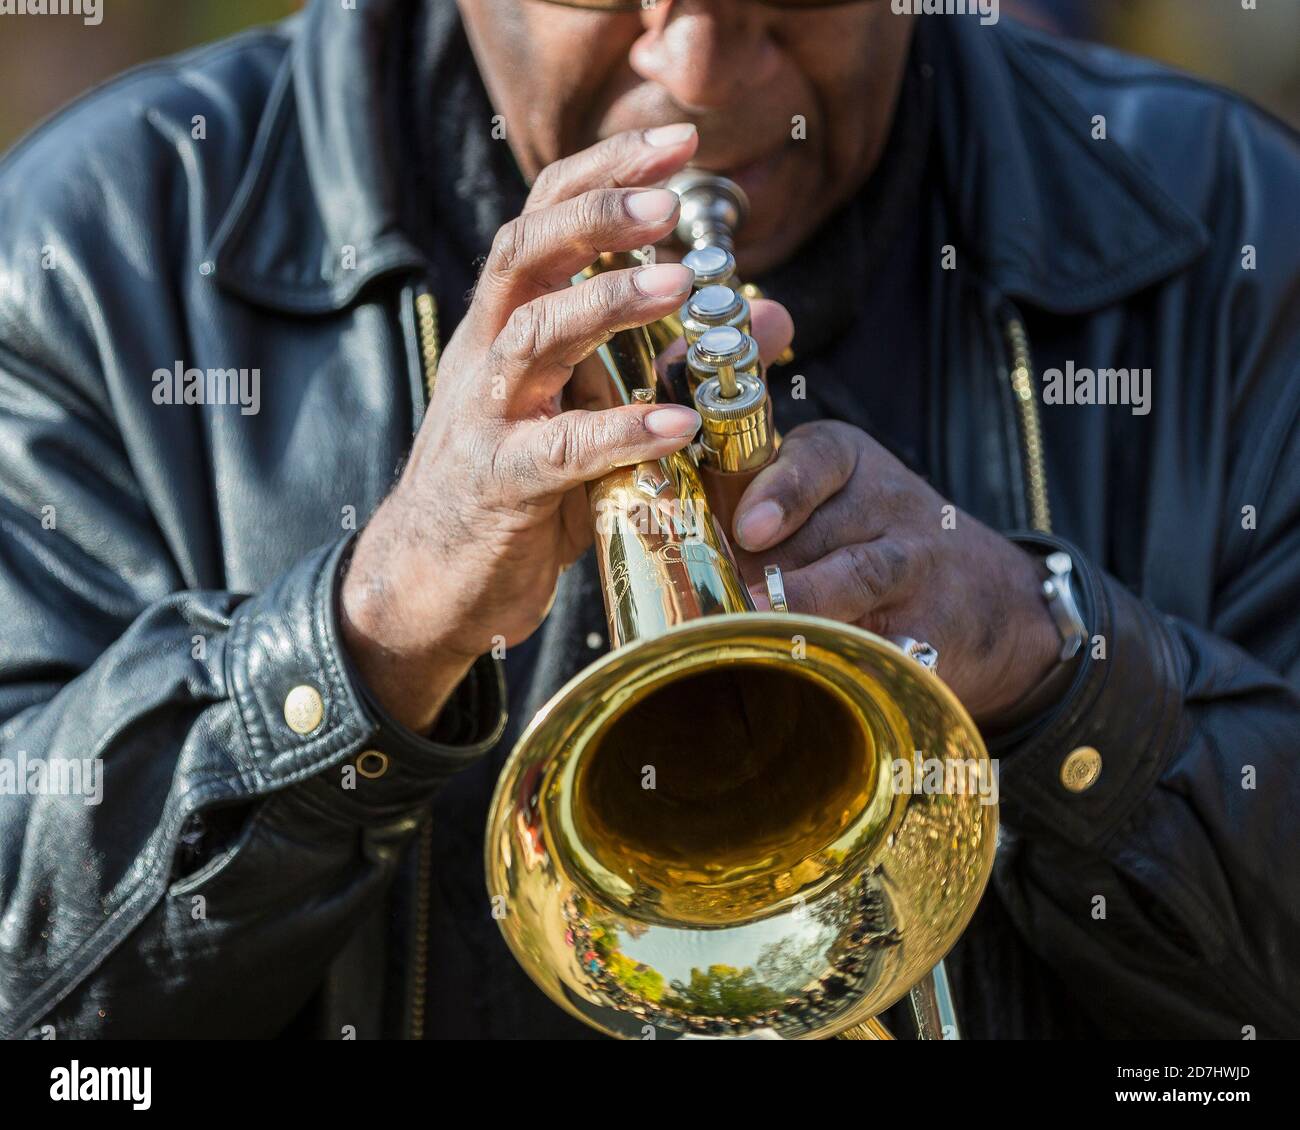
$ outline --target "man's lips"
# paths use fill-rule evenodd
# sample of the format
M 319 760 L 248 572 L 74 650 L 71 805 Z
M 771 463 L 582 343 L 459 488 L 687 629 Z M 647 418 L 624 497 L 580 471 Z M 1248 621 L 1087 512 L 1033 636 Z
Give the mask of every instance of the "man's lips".
M 727 176 L 731 176 L 751 170 L 771 159 L 779 153 L 782 147 L 779 145 L 754 157 L 722 157 L 712 158 L 698 152 L 688 163 L 688 167 L 701 169 Z
M 752 195 L 762 190 L 770 178 L 784 152 L 784 145 L 754 159 L 728 165 L 720 163 L 712 164 L 697 157 L 691 161 L 691 166 L 702 168 L 726 177 L 736 182 L 747 194 Z

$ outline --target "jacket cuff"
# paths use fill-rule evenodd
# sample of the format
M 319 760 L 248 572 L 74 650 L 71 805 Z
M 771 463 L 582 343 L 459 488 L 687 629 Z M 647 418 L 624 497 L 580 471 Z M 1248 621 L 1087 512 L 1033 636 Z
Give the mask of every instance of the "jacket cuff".
M 255 794 L 311 778 L 309 789 L 316 798 L 360 820 L 409 809 L 428 799 L 448 776 L 471 763 L 497 743 L 505 726 L 505 692 L 501 662 L 482 656 L 454 692 L 432 736 L 426 739 L 399 725 L 378 709 L 351 668 L 338 631 L 335 596 L 352 543 L 351 537 L 314 551 L 235 612 L 229 636 L 228 682 L 242 722 L 246 750 L 236 754 L 243 783 Z
M 1182 712 L 1185 656 L 1163 615 L 1089 562 L 1077 548 L 1062 539 L 1040 534 L 1011 534 L 1011 540 L 1034 553 L 1065 551 L 1073 560 L 1073 586 L 1090 638 L 1070 689 L 1047 714 L 1019 731 L 989 742 L 990 752 L 1000 760 L 1002 817 L 1010 827 L 1025 834 L 1054 836 L 1080 848 L 1095 849 L 1109 839 L 1149 794 L 1175 745 Z M 1098 764 L 1090 749 L 1100 756 L 1100 770 L 1091 781 L 1077 770 Z

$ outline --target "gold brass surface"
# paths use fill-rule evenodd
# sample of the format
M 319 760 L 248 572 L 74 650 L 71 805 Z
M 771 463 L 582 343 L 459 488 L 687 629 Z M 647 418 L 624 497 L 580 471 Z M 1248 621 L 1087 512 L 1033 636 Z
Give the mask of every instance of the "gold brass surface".
M 527 726 L 497 781 L 484 848 L 488 886 L 505 939 L 527 973 L 561 1007 L 607 1034 L 629 1038 L 742 1037 L 892 1039 L 876 1016 L 909 993 L 926 1015 L 919 1028 L 932 1039 L 940 1020 L 921 987 L 967 925 L 988 880 L 996 844 L 997 808 L 973 790 L 898 788 L 899 768 L 920 757 L 962 765 L 969 780 L 990 770 L 978 729 L 947 687 L 894 644 L 856 627 L 790 612 L 757 612 L 701 479 L 699 443 L 665 458 L 615 470 L 587 486 L 612 650 L 561 689 Z M 680 321 L 617 333 L 598 353 L 608 379 L 607 404 L 669 399 L 653 369 L 656 352 L 681 333 Z M 695 174 L 686 233 L 694 246 L 731 246 L 730 224 L 744 202 L 720 178 Z
M 1096 782 L 1100 775 L 1102 767 L 1102 759 L 1099 751 L 1092 747 L 1084 746 L 1072 750 L 1062 762 L 1060 773 L 1061 782 L 1068 791 L 1079 793 L 1086 791 Z
M 893 789 L 893 763 L 920 748 L 929 756 L 981 760 L 988 757 L 965 711 L 939 680 L 922 675 L 894 645 L 859 629 L 797 614 L 737 613 L 692 620 L 612 652 L 562 689 L 528 727 L 498 782 L 485 854 L 490 892 L 505 897 L 501 929 L 520 963 L 557 1004 L 608 1034 L 639 1038 L 648 1023 L 663 1034 L 746 1035 L 762 1030 L 788 1038 L 829 1036 L 867 1020 L 897 1001 L 941 959 L 969 921 L 992 866 L 997 810 L 973 795 L 903 793 Z
M 701 459 L 716 470 L 731 473 L 754 470 L 763 466 L 772 458 L 775 446 L 772 424 L 772 409 L 766 386 L 761 378 L 753 374 L 739 373 L 735 375 L 736 391 L 731 397 L 725 396 L 719 378 L 711 377 L 695 389 L 696 406 L 701 415 Z

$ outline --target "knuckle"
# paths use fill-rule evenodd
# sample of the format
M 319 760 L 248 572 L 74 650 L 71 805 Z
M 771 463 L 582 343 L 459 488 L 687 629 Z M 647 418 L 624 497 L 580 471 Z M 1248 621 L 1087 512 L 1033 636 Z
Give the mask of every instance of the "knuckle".
M 877 479 L 875 487 L 875 504 L 892 517 L 900 518 L 911 512 L 916 502 L 915 493 L 910 482 L 902 476 L 891 474 L 886 474 Z
M 879 549 L 884 565 L 888 588 L 892 590 L 902 585 L 910 572 L 912 558 L 906 547 L 894 541 L 886 541 L 879 544 Z
M 581 463 L 591 445 L 590 430 L 584 422 L 572 418 L 556 417 L 544 426 L 541 441 L 541 462 L 546 469 L 553 473 L 564 472 Z
M 834 611 L 832 607 L 824 584 L 813 576 L 809 576 L 800 588 L 799 596 L 796 606 L 811 615 L 827 617 L 831 617 Z M 791 587 L 787 583 L 787 590 Z
M 535 178 L 531 192 L 531 196 L 539 200 L 549 198 L 557 188 L 562 180 L 563 170 L 563 159 L 545 166 Z
M 846 439 L 837 428 L 829 426 L 832 422 L 819 421 L 798 426 L 787 435 L 782 449 L 788 452 L 788 493 L 792 507 L 804 511 L 811 510 L 825 496 L 831 495 L 850 478 L 854 464 Z
M 576 442 L 573 431 L 566 421 L 557 418 L 547 423 L 543 428 L 540 444 L 541 464 L 551 471 L 558 471 L 567 466 L 575 454 Z
M 858 428 L 841 420 L 828 420 L 819 422 L 822 426 L 817 430 L 833 440 L 837 444 L 846 446 L 856 444 L 858 437 L 862 434 Z
M 801 549 L 805 551 L 811 560 L 819 560 L 826 557 L 838 547 L 841 530 L 841 523 L 819 519 L 819 515 L 815 515 L 807 522 L 800 533 Z
M 944 561 L 940 549 L 940 544 L 935 539 L 931 538 L 921 541 L 921 552 L 923 560 L 919 564 L 923 575 L 936 580 L 944 575 Z
M 885 590 L 884 580 L 877 561 L 873 553 L 865 547 L 858 546 L 849 551 L 848 565 L 850 577 L 858 593 L 871 605 L 878 603 Z
M 856 428 L 841 421 L 828 421 L 826 427 L 818 430 L 817 434 L 818 454 L 828 467 L 836 467 L 847 477 L 856 463 L 860 442 L 860 433 Z
M 644 441 L 647 435 L 644 425 L 644 417 L 638 414 L 617 411 L 598 413 L 597 418 L 603 439 L 603 446 L 610 449 L 635 447 L 639 441 Z
M 609 226 L 614 217 L 613 203 L 616 199 L 615 194 L 602 190 L 591 190 L 576 198 L 573 205 L 575 228 L 590 237 L 597 235 Z
M 510 274 L 518 269 L 526 253 L 527 236 L 524 222 L 519 217 L 503 225 L 494 236 L 488 259 L 488 264 L 494 272 L 504 275 Z
M 626 318 L 626 310 L 634 296 L 632 285 L 628 276 L 623 271 L 596 276 L 580 297 L 583 316 L 596 327 L 613 328 L 620 320 Z
M 535 303 L 530 302 L 515 308 L 510 315 L 501 335 L 503 346 L 502 352 L 511 357 L 526 360 L 536 357 L 543 349 L 548 335 L 547 318 Z
M 820 422 L 814 421 L 800 424 L 789 430 L 785 435 L 785 442 L 788 444 L 792 442 L 803 442 L 816 434 Z
M 607 341 L 615 330 L 625 323 L 618 281 L 614 274 L 600 274 L 565 292 L 560 316 L 562 323 L 553 327 L 556 340 L 562 340 L 566 343 L 562 359 L 564 364 L 572 365 L 591 354 L 597 346 Z
M 468 494 L 489 510 L 502 505 L 517 494 L 515 488 L 521 478 L 519 458 L 501 438 L 480 433 L 473 438 L 468 449 L 463 452 L 463 465 L 466 471 Z
M 848 561 L 851 576 L 860 594 L 873 606 L 884 601 L 890 592 L 899 584 L 906 572 L 907 556 L 899 546 L 889 543 L 853 546 L 849 551 Z
M 809 472 L 809 468 L 798 458 L 792 458 L 788 462 L 783 475 L 778 478 L 775 493 L 787 514 L 802 516 L 808 514 L 814 507 L 812 476 Z
M 640 164 L 644 154 L 643 130 L 631 129 L 616 135 L 606 141 L 600 152 L 601 159 L 608 171 L 609 182 L 618 187 L 630 186 L 635 179 L 634 174 Z

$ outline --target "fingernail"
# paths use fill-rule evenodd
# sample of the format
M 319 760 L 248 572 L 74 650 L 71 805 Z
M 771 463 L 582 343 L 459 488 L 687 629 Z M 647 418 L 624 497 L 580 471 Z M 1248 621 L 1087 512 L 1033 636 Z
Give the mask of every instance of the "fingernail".
M 691 123 L 678 123 L 674 124 L 646 129 L 643 134 L 643 138 L 646 144 L 655 147 L 667 147 L 681 143 L 687 140 L 696 133 L 696 126 Z
M 782 508 L 773 501 L 765 500 L 746 509 L 736 520 L 736 535 L 742 546 L 750 551 L 764 548 L 771 543 L 779 531 L 783 518 Z
M 683 293 L 691 287 L 695 275 L 691 269 L 680 264 L 665 263 L 647 266 L 637 270 L 633 276 L 633 283 L 637 290 L 646 297 L 657 298 L 667 297 Z
M 696 411 L 685 406 L 675 405 L 661 408 L 647 414 L 644 420 L 644 427 L 653 434 L 663 438 L 678 438 L 692 436 L 698 431 L 701 423 L 700 417 Z
M 634 220 L 645 223 L 654 223 L 666 221 L 674 215 L 678 207 L 679 199 L 676 193 L 666 189 L 655 189 L 631 194 L 625 197 L 625 208 Z

